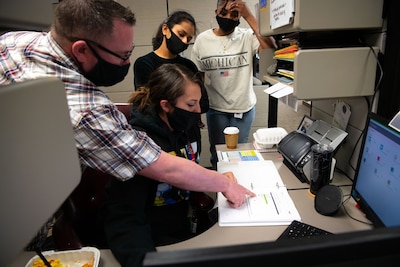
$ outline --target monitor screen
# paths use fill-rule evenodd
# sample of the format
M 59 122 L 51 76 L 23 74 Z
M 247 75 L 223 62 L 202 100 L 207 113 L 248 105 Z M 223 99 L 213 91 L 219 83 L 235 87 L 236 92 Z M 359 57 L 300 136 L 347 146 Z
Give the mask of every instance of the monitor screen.
M 373 113 L 370 113 L 367 118 L 366 126 L 359 156 L 358 163 L 352 189 L 352 196 L 366 215 L 376 227 L 400 226 L 400 133 L 388 125 L 389 122 Z
M 291 239 L 268 242 L 226 246 L 155 252 L 148 252 L 145 256 L 143 263 L 144 267 L 188 266 L 193 267 L 199 266 L 203 267 L 240 266 L 268 266 L 272 265 L 285 266 L 297 266 L 331 267 L 336 266 L 346 267 L 365 266 L 378 266 L 383 264 L 386 266 L 399 266 L 400 262 L 400 255 L 397 248 L 400 241 L 400 227 L 390 227 L 388 228 L 379 228 L 368 230 L 310 238 L 290 240 Z

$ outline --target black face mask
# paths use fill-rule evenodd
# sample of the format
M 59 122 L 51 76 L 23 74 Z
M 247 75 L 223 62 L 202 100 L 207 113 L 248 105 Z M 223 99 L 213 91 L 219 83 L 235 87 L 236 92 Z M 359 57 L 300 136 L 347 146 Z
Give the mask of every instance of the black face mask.
M 186 50 L 188 48 L 188 44 L 185 44 L 172 30 L 170 28 L 171 36 L 168 40 L 166 37 L 166 44 L 168 49 L 169 49 L 172 54 L 177 55 L 182 52 Z
M 185 131 L 189 129 L 198 123 L 199 119 L 200 113 L 192 112 L 187 111 L 177 107 L 175 107 L 173 112 L 171 114 L 167 112 L 167 116 L 170 124 L 172 128 L 176 131 Z
M 90 48 L 91 50 L 98 60 L 97 64 L 92 68 L 94 69 L 82 74 L 97 86 L 111 86 L 116 84 L 122 81 L 128 73 L 130 65 L 129 63 L 124 65 L 116 65 L 108 62 L 102 59 L 94 50 L 95 49 Z
M 223 18 L 219 16 L 216 16 L 216 19 L 220 28 L 223 32 L 228 33 L 232 32 L 235 28 L 235 27 L 239 25 L 240 21 L 238 20 L 234 20 L 227 18 Z

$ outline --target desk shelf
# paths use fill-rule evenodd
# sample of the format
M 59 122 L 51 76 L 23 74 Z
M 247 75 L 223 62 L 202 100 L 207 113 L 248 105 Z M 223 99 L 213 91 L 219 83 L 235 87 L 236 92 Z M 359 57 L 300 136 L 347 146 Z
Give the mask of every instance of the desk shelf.
M 290 24 L 272 28 L 270 17 L 275 16 L 280 12 L 288 12 L 285 5 L 279 6 L 278 10 L 271 10 L 271 1 L 260 1 L 259 15 L 260 34 L 264 36 L 276 36 L 283 39 L 288 39 L 302 35 L 304 40 L 299 40 L 301 49 L 296 53 L 293 68 L 294 72 L 293 93 L 298 99 L 307 100 L 364 96 L 370 96 L 374 94 L 376 73 L 378 48 L 374 46 L 375 55 L 370 47 L 359 47 L 359 33 L 367 34 L 383 27 L 383 0 L 353 0 L 341 1 L 319 0 L 294 0 Z M 276 77 L 272 77 L 263 72 L 262 78 L 273 85 L 279 81 Z
M 260 5 L 259 19 L 260 23 L 260 34 L 266 36 L 300 31 L 304 32 L 317 31 L 327 31 L 353 29 L 361 30 L 379 28 L 383 25 L 382 13 L 383 9 L 383 0 L 341 0 L 337 1 L 325 0 L 294 0 L 294 6 L 293 23 L 277 28 L 271 30 L 270 21 L 270 5 L 268 0 L 266 6 Z
M 374 53 L 370 47 L 349 47 L 346 48 L 308 49 L 300 49 L 296 54 L 294 61 L 294 82 L 289 86 L 293 86 L 295 96 L 299 99 L 311 100 L 318 99 L 365 96 L 373 95 L 376 74 L 377 60 L 375 56 L 378 52 L 378 48 L 374 47 Z M 276 76 L 264 75 L 263 79 L 272 84 L 279 82 Z

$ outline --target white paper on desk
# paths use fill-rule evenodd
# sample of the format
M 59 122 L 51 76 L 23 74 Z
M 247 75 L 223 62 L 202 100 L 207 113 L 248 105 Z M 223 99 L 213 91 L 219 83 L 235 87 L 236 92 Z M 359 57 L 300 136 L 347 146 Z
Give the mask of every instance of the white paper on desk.
M 247 161 L 253 161 L 264 160 L 264 159 L 259 151 L 250 149 L 248 150 L 242 150 L 236 151 L 238 150 L 228 151 L 217 151 L 217 155 L 218 161 L 230 162 Z
M 293 87 L 289 86 L 285 86 L 285 87 L 278 91 L 273 93 L 274 94 L 271 94 L 272 97 L 279 98 L 286 96 L 293 93 Z
M 222 162 L 218 162 L 218 172 L 232 171 L 240 184 L 253 191 L 257 197 L 249 197 L 241 207 L 235 209 L 231 207 L 222 193 L 218 193 L 219 226 L 249 226 L 272 225 L 288 225 L 294 220 L 300 220 L 300 216 L 273 162 L 269 160 L 262 161 L 245 161 L 232 163 Z
M 272 97 L 279 98 L 286 96 L 293 93 L 293 87 L 279 82 L 264 90 L 264 92 L 272 96 Z
M 300 220 L 300 217 L 293 204 L 288 202 L 290 198 L 286 189 L 280 188 L 272 188 L 262 193 L 256 193 L 257 197 L 249 197 L 246 202 L 240 207 L 235 209 L 230 207 L 226 200 L 222 203 L 218 202 L 219 218 L 219 226 L 251 226 L 274 225 L 289 225 L 294 220 Z
M 271 94 L 286 87 L 286 85 L 282 83 L 279 82 L 265 89 L 264 92 L 268 94 Z

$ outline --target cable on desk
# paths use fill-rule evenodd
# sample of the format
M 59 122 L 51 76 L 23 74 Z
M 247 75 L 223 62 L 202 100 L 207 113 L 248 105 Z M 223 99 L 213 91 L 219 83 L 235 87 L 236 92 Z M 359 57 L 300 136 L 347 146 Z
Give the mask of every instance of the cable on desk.
M 345 202 L 349 201 L 349 200 L 351 197 L 350 193 L 347 198 L 342 202 L 342 205 L 346 214 L 352 219 L 358 222 L 363 223 L 367 225 L 373 225 L 372 223 L 360 220 L 356 218 L 355 218 L 349 214 L 344 204 L 345 204 Z

